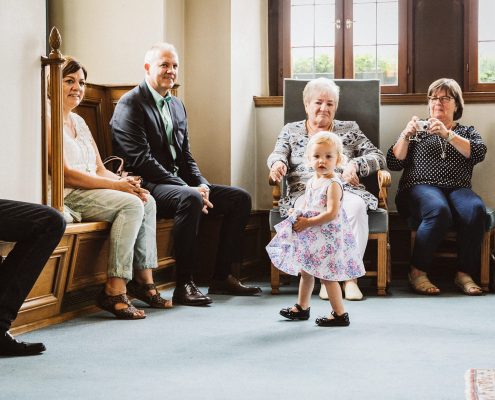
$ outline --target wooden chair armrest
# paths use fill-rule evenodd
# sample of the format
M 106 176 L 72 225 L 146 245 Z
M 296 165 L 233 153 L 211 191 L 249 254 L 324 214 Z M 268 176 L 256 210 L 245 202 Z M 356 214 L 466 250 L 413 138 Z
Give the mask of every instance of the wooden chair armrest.
M 274 208 L 278 208 L 278 203 L 280 199 L 281 195 L 281 187 L 280 182 L 273 181 L 269 176 L 269 185 L 272 186 L 272 204 Z
M 383 170 L 378 170 L 377 175 L 379 191 L 379 202 L 378 207 L 388 210 L 388 192 L 387 188 L 391 186 L 391 175 L 389 171 Z

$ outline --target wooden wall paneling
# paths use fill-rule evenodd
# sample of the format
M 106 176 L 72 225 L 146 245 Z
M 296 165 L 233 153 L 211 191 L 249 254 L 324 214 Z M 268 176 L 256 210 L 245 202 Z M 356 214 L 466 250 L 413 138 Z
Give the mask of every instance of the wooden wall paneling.
M 444 77 L 455 79 L 463 88 L 464 76 L 464 51 L 463 47 L 464 43 L 463 21 L 464 17 L 464 5 L 463 0 L 415 0 L 415 4 L 413 20 L 414 52 L 415 56 L 413 60 L 414 88 L 414 93 L 426 93 L 429 86 L 434 80 Z
M 63 299 L 68 267 L 70 252 L 72 246 L 73 236 L 65 234 L 60 243 L 50 257 L 23 305 L 20 310 L 17 318 L 12 325 L 14 327 L 37 321 L 57 315 L 60 311 Z
M 236 275 L 241 278 L 245 278 L 255 276 L 264 275 L 269 272 L 270 262 L 265 249 L 271 238 L 268 219 L 268 211 L 253 211 L 251 215 L 245 231 L 242 253 L 243 258 L 240 265 L 240 269 Z
M 103 231 L 85 232 L 74 235 L 74 239 L 73 252 L 70 265 L 66 291 L 70 292 L 98 284 L 102 284 L 106 281 L 107 263 L 109 254 L 108 229 Z
M 111 141 L 108 124 L 106 123 L 107 119 L 105 105 L 106 95 L 106 91 L 104 87 L 96 85 L 88 85 L 86 89 L 85 97 L 79 106 L 74 111 L 84 119 L 90 130 L 96 143 L 102 159 L 104 159 L 110 155 L 112 150 Z
M 172 237 L 173 219 L 162 219 L 157 221 L 157 225 L 156 232 L 158 264 L 158 268 L 164 268 L 169 267 L 175 265 L 175 260 L 173 257 L 173 241 Z

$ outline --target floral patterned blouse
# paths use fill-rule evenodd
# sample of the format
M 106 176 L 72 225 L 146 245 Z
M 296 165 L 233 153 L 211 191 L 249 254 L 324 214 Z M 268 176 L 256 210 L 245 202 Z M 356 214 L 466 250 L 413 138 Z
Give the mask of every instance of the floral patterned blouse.
M 404 170 L 400 180 L 397 195 L 407 189 L 419 184 L 427 184 L 447 188 L 471 188 L 471 181 L 474 165 L 484 160 L 487 148 L 477 130 L 472 126 L 457 124 L 453 131 L 458 135 L 470 141 L 471 153 L 470 158 L 466 158 L 449 143 L 436 135 L 420 135 L 420 141 L 410 141 L 406 158 L 402 160 L 398 160 L 393 153 L 393 146 L 388 150 L 387 160 L 390 170 L 397 171 Z
M 293 207 L 297 198 L 304 194 L 306 183 L 314 173 L 313 169 L 306 164 L 305 152 L 309 137 L 306 127 L 306 120 L 286 124 L 283 128 L 277 139 L 274 150 L 268 158 L 267 163 L 269 169 L 277 160 L 287 165 L 287 194 L 279 202 L 281 216 L 287 216 L 287 210 Z M 386 167 L 385 155 L 363 134 L 356 122 L 334 120 L 333 132 L 341 138 L 343 143 L 344 154 L 348 160 L 356 163 L 358 167 L 358 177 L 364 177 Z M 364 200 L 369 209 L 376 209 L 379 201 L 361 185 L 356 187 L 346 183 L 343 189 L 356 194 Z

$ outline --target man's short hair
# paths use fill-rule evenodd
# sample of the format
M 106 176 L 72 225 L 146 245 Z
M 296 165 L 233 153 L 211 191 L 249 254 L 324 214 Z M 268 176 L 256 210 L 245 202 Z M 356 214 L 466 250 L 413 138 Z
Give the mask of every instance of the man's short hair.
M 158 42 L 151 46 L 149 50 L 146 53 L 144 59 L 144 63 L 146 64 L 150 64 L 154 59 L 156 55 L 159 51 L 168 51 L 174 53 L 178 59 L 178 54 L 175 48 L 172 44 L 164 42 Z

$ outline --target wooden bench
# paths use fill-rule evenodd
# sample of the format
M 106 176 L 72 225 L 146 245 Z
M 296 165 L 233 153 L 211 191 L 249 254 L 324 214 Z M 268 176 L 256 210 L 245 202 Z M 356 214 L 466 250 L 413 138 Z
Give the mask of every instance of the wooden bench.
M 106 279 L 108 252 L 108 235 L 111 224 L 103 222 L 68 223 L 65 235 L 49 260 L 22 307 L 12 329 L 14 333 L 24 332 L 70 319 L 82 314 L 98 310 L 93 301 Z M 109 122 L 114 109 L 120 97 L 134 86 L 109 86 L 88 84 L 85 99 L 75 111 L 84 118 L 91 131 L 103 159 L 112 154 L 112 143 Z M 246 229 L 243 253 L 244 257 L 234 273 L 242 279 L 268 270 L 269 263 L 264 248 L 269 240 L 268 211 L 253 211 Z M 174 286 L 174 266 L 172 234 L 173 219 L 159 219 L 157 223 L 158 268 L 154 276 L 159 288 Z M 217 235 L 220 217 L 203 222 L 201 229 L 213 233 L 201 235 L 207 239 L 202 242 L 200 247 L 201 269 L 194 279 L 200 284 L 207 284 L 213 270 L 218 242 Z M 5 256 L 12 247 L 10 243 L 0 242 L 0 254 Z

